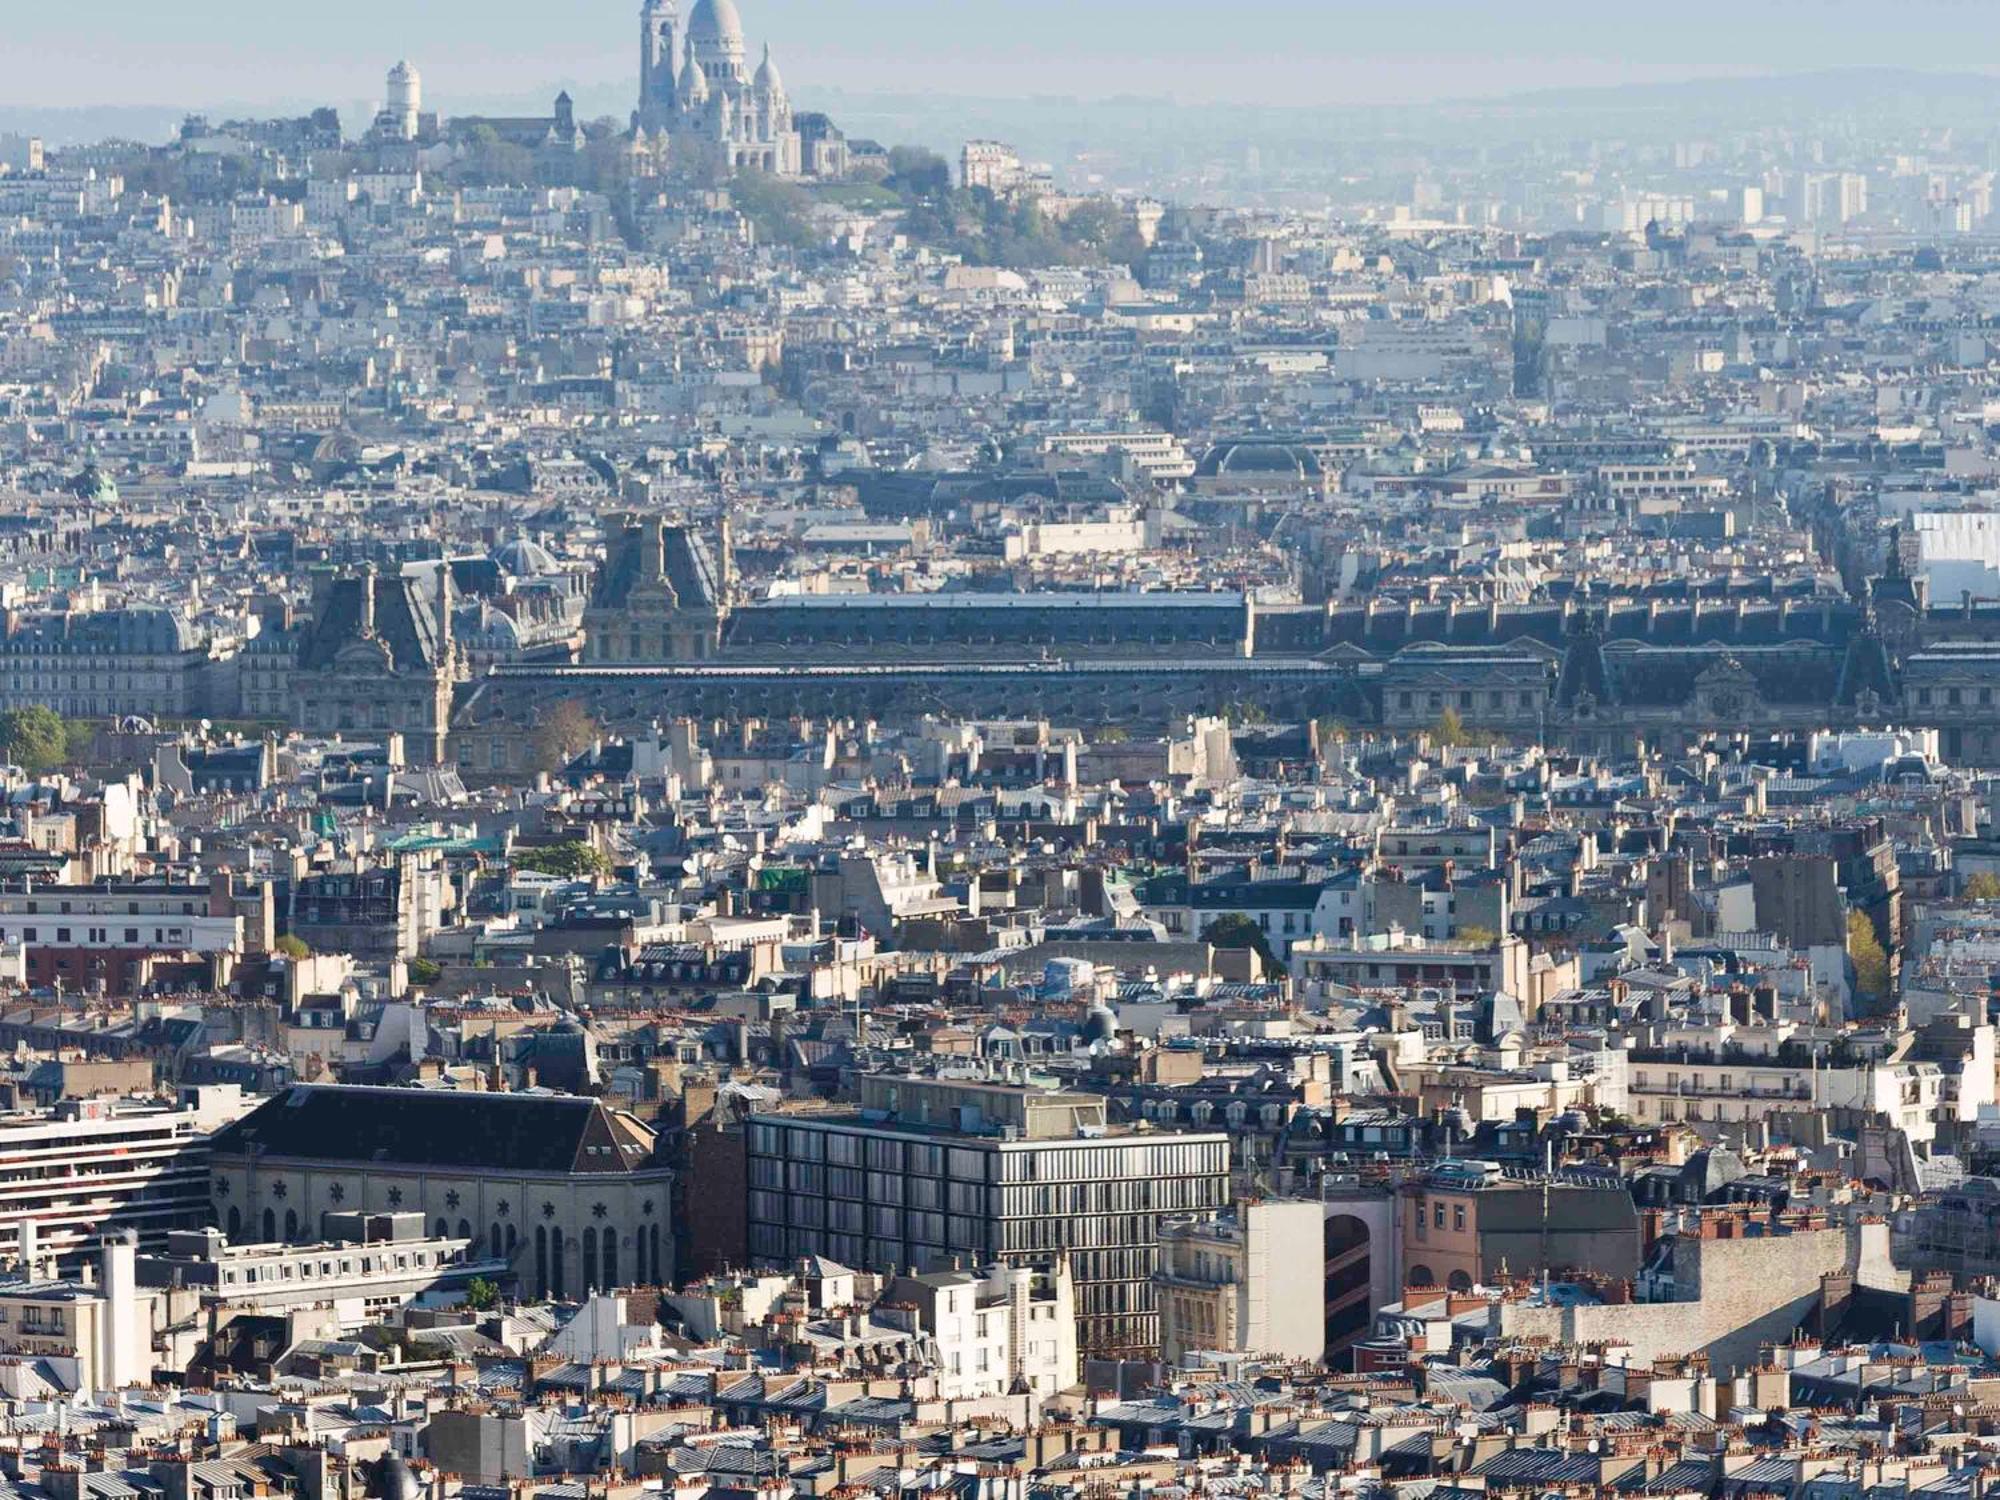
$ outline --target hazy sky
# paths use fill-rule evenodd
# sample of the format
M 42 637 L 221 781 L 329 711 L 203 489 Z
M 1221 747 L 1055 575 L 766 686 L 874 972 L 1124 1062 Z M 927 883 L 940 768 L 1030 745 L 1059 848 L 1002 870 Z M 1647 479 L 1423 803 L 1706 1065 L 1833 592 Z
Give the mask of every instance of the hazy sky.
M 1656 81 L 1859 65 L 1968 68 L 2000 61 L 2000 5 L 1987 0 L 1684 0 L 1665 6 L 1618 0 L 1235 0 L 1219 5 L 1177 0 L 739 0 L 753 47 L 769 37 L 794 91 L 838 88 L 997 96 L 1167 94 L 1191 101 L 1394 104 L 1558 86 Z M 13 107 L 349 103 L 377 98 L 386 64 L 407 55 L 423 70 L 428 104 L 449 113 L 454 99 L 621 83 L 631 75 L 638 0 L 179 0 L 7 0 L 0 30 L 0 100 Z

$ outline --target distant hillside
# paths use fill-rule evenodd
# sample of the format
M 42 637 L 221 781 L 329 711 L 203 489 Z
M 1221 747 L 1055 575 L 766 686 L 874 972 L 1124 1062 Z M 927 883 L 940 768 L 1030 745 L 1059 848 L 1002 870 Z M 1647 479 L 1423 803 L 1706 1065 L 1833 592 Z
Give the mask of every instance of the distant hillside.
M 2000 107 L 2000 76 L 1887 68 L 1865 68 L 1659 84 L 1547 89 L 1389 110 L 1330 102 L 1313 108 L 1248 102 L 1188 104 L 1165 97 L 1006 98 L 801 88 L 794 102 L 832 115 L 851 136 L 929 147 L 953 156 L 965 138 L 987 136 L 1010 140 L 1033 158 L 1062 163 L 1092 151 L 1126 152 L 1166 165 L 1180 157 L 1394 140 L 1461 140 L 1475 122 L 1487 143 L 1597 127 L 1681 135 L 1714 129 L 1865 116 L 1987 131 Z M 198 101 L 182 105 L 84 106 L 47 111 L 0 106 L 0 132 L 29 131 L 56 145 L 118 137 L 164 142 L 190 111 L 222 118 L 245 114 L 299 113 L 331 102 L 356 131 L 370 106 L 364 101 L 300 100 L 281 108 Z M 481 95 L 428 101 L 450 113 L 520 114 L 544 110 L 559 88 L 569 88 L 581 118 L 626 118 L 631 85 L 618 79 L 551 79 L 545 93 Z

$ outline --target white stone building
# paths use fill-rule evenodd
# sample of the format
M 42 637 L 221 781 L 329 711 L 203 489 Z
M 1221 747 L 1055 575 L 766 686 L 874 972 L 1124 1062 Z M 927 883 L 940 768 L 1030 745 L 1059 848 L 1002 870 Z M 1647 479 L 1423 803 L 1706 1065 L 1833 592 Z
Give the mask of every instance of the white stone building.
M 1317 1361 L 1325 1350 L 1325 1314 L 1323 1283 L 1324 1207 L 1316 1202 L 1273 1200 L 1241 1203 L 1221 1215 L 1176 1221 L 1161 1227 L 1161 1268 L 1155 1273 L 1160 1317 L 1162 1359 L 1172 1365 L 1197 1352 L 1236 1352 Z

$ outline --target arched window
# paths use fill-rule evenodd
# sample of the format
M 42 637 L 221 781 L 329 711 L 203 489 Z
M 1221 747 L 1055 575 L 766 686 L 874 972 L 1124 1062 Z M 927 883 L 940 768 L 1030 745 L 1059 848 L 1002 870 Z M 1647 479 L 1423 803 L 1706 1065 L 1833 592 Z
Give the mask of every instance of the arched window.
M 1455 1270 L 1449 1274 L 1447 1284 L 1449 1290 L 1462 1293 L 1471 1291 L 1473 1287 L 1473 1279 L 1468 1273 L 1462 1270 Z
M 549 1277 L 550 1269 L 547 1226 L 537 1226 L 535 1239 L 536 1243 L 535 1257 L 536 1261 L 535 1290 L 538 1298 L 547 1296 L 550 1285 Z
M 503 1255 L 503 1235 L 502 1226 L 496 1221 L 491 1227 L 490 1234 L 490 1252 L 493 1259 L 500 1259 Z
M 275 1211 L 268 1207 L 262 1212 L 262 1221 L 263 1241 L 267 1243 L 277 1241 L 277 1224 Z
M 603 1233 L 602 1242 L 602 1253 L 603 1265 L 602 1284 L 606 1291 L 616 1289 L 618 1281 L 617 1231 L 608 1227 Z
M 1329 1360 L 1368 1334 L 1373 1318 L 1373 1263 L 1367 1223 L 1352 1214 L 1337 1214 L 1326 1219 L 1323 1234 L 1325 1256 L 1324 1273 L 1325 1345 Z
M 1435 1288 L 1437 1284 L 1433 1271 L 1427 1265 L 1419 1264 L 1410 1267 L 1406 1277 L 1406 1285 L 1416 1288 Z
M 299 1236 L 299 1217 L 296 1208 L 287 1208 L 285 1216 L 285 1238 L 287 1242 L 295 1242 Z
M 457 1237 L 469 1242 L 474 1239 L 472 1227 L 468 1219 L 462 1218 L 458 1221 L 457 1230 Z M 475 1246 L 468 1244 L 468 1250 L 475 1250 Z
M 586 1227 L 582 1237 L 583 1281 L 586 1290 L 594 1288 L 597 1274 L 597 1230 L 593 1227 Z
M 445 1218 L 440 1215 L 435 1224 L 434 1237 L 440 1239 L 448 1238 L 450 1234 L 449 1224 Z
M 567 1295 L 565 1271 L 565 1242 L 562 1230 L 556 1227 L 551 1234 L 551 1279 L 550 1288 L 552 1295 L 560 1298 Z
M 655 1284 L 664 1284 L 664 1278 L 661 1254 L 661 1230 L 659 1224 L 655 1223 L 648 1227 L 648 1235 L 650 1246 L 651 1273 L 650 1280 Z
M 237 1206 L 233 1205 L 228 1209 L 226 1233 L 232 1242 L 238 1241 L 240 1237 L 242 1220 L 241 1211 Z

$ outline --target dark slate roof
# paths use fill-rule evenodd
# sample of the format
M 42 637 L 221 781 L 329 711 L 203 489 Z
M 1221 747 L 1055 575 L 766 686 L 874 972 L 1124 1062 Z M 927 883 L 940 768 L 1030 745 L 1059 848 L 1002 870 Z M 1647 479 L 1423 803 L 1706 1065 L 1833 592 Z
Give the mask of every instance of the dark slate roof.
M 917 515 L 937 515 L 976 501 L 1016 502 L 1042 496 L 1059 504 L 1113 504 L 1128 498 L 1117 482 L 1105 476 L 1069 471 L 1049 473 L 1037 468 L 1004 472 L 991 469 L 940 474 L 931 471 L 847 470 L 833 473 L 830 483 L 854 487 L 864 511 L 872 519 L 904 519 Z
M 1199 463 L 1197 474 L 1207 477 L 1252 474 L 1315 478 L 1324 473 L 1318 454 L 1302 439 L 1275 434 L 1264 434 L 1219 441 L 1211 445 Z
M 595 608 L 621 608 L 636 587 L 646 581 L 650 570 L 649 551 L 657 545 L 660 576 L 672 590 L 680 609 L 694 611 L 718 609 L 723 593 L 712 556 L 703 539 L 685 527 L 667 526 L 653 518 L 630 526 L 613 537 L 591 601 Z
M 1600 639 L 1660 646 L 1722 645 L 1739 646 L 1800 642 L 1840 647 L 1862 627 L 1862 613 L 1848 602 L 1817 599 L 1783 600 L 1770 605 L 1697 599 L 1680 605 L 1626 597 L 1587 608 Z M 1349 642 L 1377 651 L 1419 643 L 1497 646 L 1528 639 L 1562 650 L 1586 606 L 1538 601 L 1490 606 L 1423 602 L 1398 606 L 1391 600 L 1333 607 L 1327 614 L 1327 643 Z
M 218 1133 L 212 1144 L 217 1156 L 259 1151 L 269 1156 L 352 1163 L 420 1163 L 434 1167 L 509 1170 L 531 1173 L 621 1174 L 647 1166 L 653 1141 L 642 1126 L 594 1099 L 567 1095 L 483 1093 L 440 1090 L 298 1084 Z
M 1502 1450 L 1473 1471 L 1488 1480 L 1490 1486 L 1497 1484 L 1517 1485 L 1596 1484 L 1598 1467 L 1595 1456 L 1573 1454 L 1558 1450 L 1534 1448 Z
M 1586 630 L 1573 639 L 1562 662 L 1556 696 L 1557 702 L 1564 707 L 1574 706 L 1586 695 L 1601 701 L 1607 699 L 1609 695 L 1602 649 L 1602 638 L 1593 630 Z
M 1807 646 L 1749 647 L 1734 651 L 1708 647 L 1665 648 L 1631 647 L 1621 643 L 1602 653 L 1614 700 L 1621 704 L 1675 707 L 1693 701 L 1703 674 L 1715 669 L 1741 668 L 1766 703 L 1824 703 L 1832 700 L 1838 684 L 1841 658 L 1826 649 Z
M 404 577 L 365 575 L 335 579 L 328 587 L 318 614 L 302 641 L 298 665 L 305 670 L 323 670 L 333 665 L 343 648 L 369 637 L 362 624 L 367 591 L 373 589 L 374 635 L 389 651 L 394 671 L 417 672 L 437 668 L 444 655 L 442 634 L 426 581 Z
M 193 650 L 201 644 L 197 632 L 177 614 L 163 607 L 135 606 L 89 613 L 62 613 L 18 618 L 9 636 L 9 648 L 14 651 L 69 652 L 85 654 L 172 655 Z
M 1617 1489 L 1657 1494 L 1668 1494 L 1694 1491 L 1706 1494 L 1712 1486 L 1713 1466 L 1706 1458 L 1675 1462 L 1649 1480 L 1643 1466 L 1630 1472 L 1618 1482 Z
M 1885 643 L 1879 634 L 1871 630 L 1857 634 L 1849 642 L 1841 668 L 1836 702 L 1852 705 L 1863 692 L 1873 692 L 1883 699 L 1892 699 L 1896 693 L 1894 673 Z

